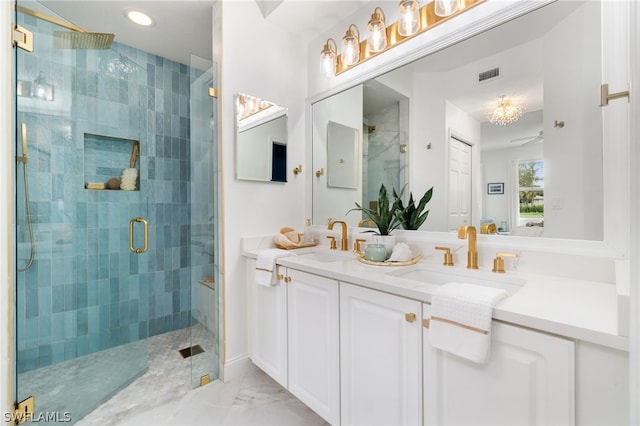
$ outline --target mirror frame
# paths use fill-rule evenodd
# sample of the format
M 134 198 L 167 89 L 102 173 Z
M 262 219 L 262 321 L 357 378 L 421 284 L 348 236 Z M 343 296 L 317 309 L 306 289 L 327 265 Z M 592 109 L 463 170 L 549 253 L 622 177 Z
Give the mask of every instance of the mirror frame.
M 510 249 L 593 256 L 616 259 L 627 259 L 629 254 L 630 203 L 629 198 L 630 183 L 628 177 L 629 122 L 627 102 L 616 102 L 602 109 L 603 127 L 603 183 L 605 190 L 603 196 L 603 241 L 542 238 L 512 237 L 507 240 L 501 238 L 497 243 L 489 238 L 481 238 L 486 245 Z M 313 121 L 312 105 L 317 102 L 461 41 L 554 2 L 556 0 L 542 0 L 538 2 L 486 2 L 466 12 L 464 20 L 451 19 L 451 25 L 440 26 L 441 31 L 428 32 L 340 75 L 328 80 L 319 76 L 319 64 L 309 64 L 312 93 L 315 81 L 317 93 L 308 97 L 306 103 L 306 163 L 312 165 Z M 630 4 L 626 2 L 615 2 L 601 1 L 602 19 L 602 80 L 616 91 L 627 89 L 629 82 L 629 54 L 627 45 L 619 42 L 615 35 L 629 31 L 628 19 Z M 424 238 L 457 241 L 451 232 L 419 231 Z M 306 217 L 311 217 L 313 209 L 312 179 L 306 181 Z M 593 102 L 599 102 L 596 95 Z

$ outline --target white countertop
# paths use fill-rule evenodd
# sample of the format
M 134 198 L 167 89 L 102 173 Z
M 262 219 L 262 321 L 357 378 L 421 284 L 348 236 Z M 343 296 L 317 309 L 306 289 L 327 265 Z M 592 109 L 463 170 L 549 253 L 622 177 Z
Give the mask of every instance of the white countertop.
M 461 265 L 450 267 L 423 261 L 411 266 L 375 266 L 358 262 L 353 253 L 321 248 L 291 249 L 292 256 L 277 258 L 277 264 L 302 271 L 425 302 L 430 303 L 432 293 L 437 284 L 454 281 L 459 282 L 482 283 L 507 289 L 511 295 L 495 306 L 493 315 L 494 319 L 574 339 L 586 341 L 622 350 L 628 350 L 628 338 L 618 335 L 617 294 L 615 284 L 508 271 L 504 274 L 495 274 L 488 269 L 470 270 Z M 245 249 L 243 255 L 256 259 L 260 249 L 249 250 Z M 432 285 L 419 279 L 421 273 L 431 277 Z

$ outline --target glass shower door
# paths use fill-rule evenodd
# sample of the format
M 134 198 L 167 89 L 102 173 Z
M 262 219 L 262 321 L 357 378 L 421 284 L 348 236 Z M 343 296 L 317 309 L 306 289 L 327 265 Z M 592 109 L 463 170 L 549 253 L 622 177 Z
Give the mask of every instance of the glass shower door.
M 47 18 L 56 15 L 36 2 L 29 2 L 26 10 L 19 1 L 16 22 L 34 34 L 33 52 L 16 49 L 16 259 L 16 401 L 35 396 L 35 421 L 75 422 L 145 371 L 148 366 L 148 316 L 149 254 L 145 252 L 150 237 L 147 232 L 148 192 L 146 185 L 146 116 L 139 107 L 144 94 L 138 83 L 146 77 L 146 71 L 115 50 L 84 50 L 59 48 L 55 39 L 71 31 Z M 124 191 L 114 179 L 122 180 Z M 107 182 L 115 189 L 106 189 Z
M 218 154 L 217 101 L 215 91 L 217 84 L 217 63 L 191 54 L 190 63 L 190 159 L 191 172 L 189 192 L 190 196 L 191 252 L 190 260 L 191 278 L 191 316 L 190 329 L 191 351 L 191 382 L 194 387 L 203 385 L 218 378 L 220 362 L 219 345 L 219 293 L 218 212 L 218 195 L 216 190 L 218 181 Z

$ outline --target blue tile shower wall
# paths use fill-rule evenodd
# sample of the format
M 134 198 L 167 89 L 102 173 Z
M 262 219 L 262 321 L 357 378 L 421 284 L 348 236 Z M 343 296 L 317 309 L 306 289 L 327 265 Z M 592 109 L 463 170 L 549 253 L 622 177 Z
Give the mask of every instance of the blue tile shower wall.
M 28 177 L 31 213 L 36 242 L 35 260 L 31 268 L 17 275 L 17 308 L 18 372 L 23 372 L 187 326 L 190 322 L 189 179 L 189 67 L 139 50 L 115 43 L 110 51 L 57 50 L 53 48 L 51 24 L 21 15 L 21 24 L 38 34 L 34 54 L 21 54 L 18 59 L 19 77 L 33 80 L 41 70 L 49 83 L 54 85 L 54 102 L 18 97 L 18 120 L 28 125 Z M 140 191 L 85 191 L 84 133 L 140 141 Z M 18 267 L 22 267 L 29 259 L 29 241 L 24 202 L 24 181 L 18 168 L 17 185 L 17 249 Z M 149 222 L 149 251 L 140 256 L 129 251 L 128 228 L 130 218 L 145 216 Z M 142 246 L 142 229 L 137 227 L 134 245 Z

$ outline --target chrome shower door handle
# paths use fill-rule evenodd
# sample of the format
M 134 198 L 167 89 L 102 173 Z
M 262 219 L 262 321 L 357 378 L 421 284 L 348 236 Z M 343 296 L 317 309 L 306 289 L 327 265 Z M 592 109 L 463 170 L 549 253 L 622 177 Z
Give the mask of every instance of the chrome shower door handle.
M 129 223 L 129 248 L 131 252 L 138 254 L 145 253 L 148 249 L 148 221 L 140 217 L 136 217 L 138 218 L 131 219 Z M 143 223 L 144 237 L 144 244 L 143 248 L 134 248 L 134 223 L 139 222 Z

